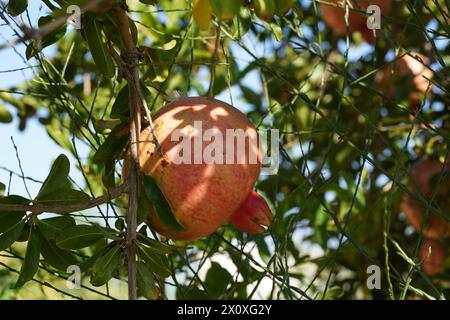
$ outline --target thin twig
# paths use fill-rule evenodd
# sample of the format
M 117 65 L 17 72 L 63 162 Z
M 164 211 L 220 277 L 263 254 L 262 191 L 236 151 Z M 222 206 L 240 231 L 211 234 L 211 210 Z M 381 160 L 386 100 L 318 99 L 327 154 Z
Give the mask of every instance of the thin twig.
M 31 196 L 26 183 L 25 176 L 21 162 L 21 160 L 19 156 L 17 145 L 16 145 L 13 137 L 12 136 L 10 137 L 14 147 L 16 156 L 21 174 L 23 182 L 27 194 L 31 199 Z
M 55 5 L 54 5 L 48 0 L 42 0 L 42 1 L 49 9 L 53 11 L 53 10 L 58 9 Z
M 220 20 L 217 24 L 216 31 L 216 35 L 214 51 L 212 58 L 211 65 L 211 76 L 208 93 L 209 98 L 213 98 L 214 96 L 214 86 L 216 75 L 216 66 L 218 55 L 218 50 L 220 42 L 221 27 Z

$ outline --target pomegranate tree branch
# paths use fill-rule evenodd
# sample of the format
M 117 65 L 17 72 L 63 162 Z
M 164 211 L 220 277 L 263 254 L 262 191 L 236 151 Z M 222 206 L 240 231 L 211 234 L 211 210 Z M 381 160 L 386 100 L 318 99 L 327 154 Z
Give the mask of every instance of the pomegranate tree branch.
M 142 101 L 139 93 L 140 85 L 139 81 L 140 77 L 138 67 L 139 63 L 138 59 L 139 55 L 131 34 L 128 16 L 126 10 L 127 10 L 126 1 L 123 1 L 121 7 L 117 7 L 117 19 L 123 50 L 123 59 L 125 63 L 126 69 L 122 66 L 120 66 L 129 84 L 129 101 L 130 123 L 130 165 L 127 180 L 129 187 L 129 208 L 127 218 L 126 247 L 128 270 L 128 295 L 130 300 L 137 300 L 137 282 L 136 277 L 137 273 L 136 258 L 136 241 L 137 217 L 139 186 L 139 151 L 138 138 L 140 133 L 141 105 Z
M 157 152 L 161 157 L 163 156 L 161 147 L 154 132 L 154 126 L 150 111 L 144 95 L 141 88 L 139 80 L 136 84 L 135 78 L 132 75 L 128 69 L 128 65 L 123 59 L 116 51 L 113 47 L 110 41 L 107 42 L 109 51 L 112 57 L 116 62 L 118 64 L 121 71 L 124 77 L 128 79 L 132 79 L 131 85 L 133 85 L 139 97 L 139 101 L 140 105 L 144 111 L 148 121 L 149 121 L 149 127 L 148 127 L 150 134 L 152 137 L 152 141 L 155 146 Z
M 114 199 L 118 197 L 127 191 L 127 184 L 122 184 L 114 189 L 108 194 L 95 198 L 90 199 L 87 201 L 78 203 L 70 204 L 63 203 L 61 204 L 43 204 L 39 203 L 23 204 L 0 204 L 0 211 L 21 211 L 37 213 L 41 213 L 45 212 L 50 213 L 67 213 L 85 210 L 107 203 Z

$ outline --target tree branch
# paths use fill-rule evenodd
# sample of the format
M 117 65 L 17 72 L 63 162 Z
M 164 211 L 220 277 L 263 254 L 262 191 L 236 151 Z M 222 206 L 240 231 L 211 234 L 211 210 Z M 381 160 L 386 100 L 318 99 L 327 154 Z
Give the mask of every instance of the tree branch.
M 0 204 L 0 211 L 21 211 L 37 213 L 47 212 L 48 213 L 67 213 L 85 210 L 107 203 L 112 200 L 118 197 L 127 191 L 127 184 L 125 183 L 112 190 L 110 193 L 96 198 L 93 198 L 85 202 L 70 204 L 63 203 L 61 204 L 44 204 L 38 203 L 24 204 Z
M 130 300 L 137 300 L 137 283 L 136 276 L 137 272 L 136 261 L 136 240 L 137 218 L 138 199 L 139 189 L 139 157 L 138 159 L 139 151 L 138 139 L 140 132 L 140 121 L 141 117 L 140 110 L 141 101 L 139 93 L 140 83 L 139 85 L 138 53 L 131 35 L 129 19 L 124 7 L 126 7 L 126 1 L 122 1 L 124 6 L 116 9 L 118 22 L 118 26 L 124 52 L 123 56 L 128 68 L 124 74 L 129 84 L 129 100 L 130 122 L 130 162 L 129 173 L 127 179 L 129 186 L 129 209 L 127 217 L 126 249 L 128 269 L 128 295 Z

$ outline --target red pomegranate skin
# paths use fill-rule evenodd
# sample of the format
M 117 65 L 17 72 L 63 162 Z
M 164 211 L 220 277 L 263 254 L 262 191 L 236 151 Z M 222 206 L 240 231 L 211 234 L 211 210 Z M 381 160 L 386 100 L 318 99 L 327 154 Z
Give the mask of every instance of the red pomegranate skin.
M 430 92 L 432 85 L 428 79 L 432 79 L 434 72 L 426 66 L 430 63 L 428 58 L 422 54 L 415 52 L 405 53 L 407 52 L 402 52 L 396 60 L 385 67 L 383 71 L 379 74 L 378 79 L 381 88 L 389 95 L 393 95 L 395 90 L 400 84 L 406 91 L 410 91 L 411 99 L 420 99 L 420 93 Z
M 270 209 L 263 197 L 254 191 L 252 191 L 249 195 L 246 200 L 236 212 L 230 217 L 229 222 L 237 229 L 241 231 L 254 234 L 261 233 L 265 231 L 264 227 L 270 227 L 272 223 L 272 214 Z
M 423 159 L 414 166 L 411 171 L 411 177 L 414 181 L 409 184 L 409 191 L 414 194 L 418 192 L 427 199 L 431 198 L 437 187 L 436 197 L 448 195 L 450 187 L 448 178 L 442 180 L 439 186 L 434 185 L 437 181 L 434 177 L 439 174 L 444 170 L 450 170 L 450 163 L 443 170 L 443 165 L 439 161 L 435 161 L 427 159 Z M 424 235 L 428 238 L 433 239 L 441 239 L 450 237 L 450 224 L 442 217 L 435 213 L 429 212 L 428 221 L 423 230 Z M 404 213 L 408 222 L 418 231 L 420 231 L 426 208 L 405 194 L 401 203 L 401 209 Z M 448 208 L 450 204 L 450 198 L 447 199 L 446 207 Z M 413 186 L 416 185 L 418 190 Z
M 163 158 L 156 152 L 150 132 L 147 128 L 142 131 L 139 138 L 139 161 L 141 169 L 145 174 L 153 177 L 168 201 L 178 221 L 186 228 L 183 232 L 175 231 L 163 224 L 157 215 L 151 209 L 148 215 L 148 224 L 159 233 L 175 240 L 194 240 L 210 234 L 223 224 L 227 223 L 230 217 L 246 200 L 252 188 L 258 177 L 261 166 L 261 152 L 257 145 L 254 144 L 250 147 L 257 160 L 250 162 L 249 151 L 245 152 L 245 161 L 241 163 L 225 164 L 205 163 L 196 164 L 178 163 L 174 159 L 182 153 L 176 147 L 179 141 L 172 141 L 172 134 L 175 129 L 183 129 L 189 138 L 193 147 L 195 137 L 199 137 L 194 128 L 194 121 L 201 121 L 203 131 L 213 128 L 221 132 L 225 138 L 227 129 L 241 129 L 249 133 L 252 138 L 257 140 L 257 130 L 244 114 L 232 106 L 221 101 L 199 97 L 183 98 L 183 99 L 170 103 L 159 110 L 154 116 L 154 131 L 162 150 Z M 212 142 L 199 141 L 203 151 L 207 145 Z M 224 162 L 228 150 L 224 150 Z M 245 148 L 248 149 L 248 139 Z
M 331 0 L 327 2 L 333 2 L 340 5 L 342 8 L 321 4 L 320 7 L 320 11 L 321 17 L 333 32 L 339 35 L 345 35 L 347 32 L 347 27 L 345 21 L 345 10 L 343 7 L 344 2 L 341 0 Z M 349 8 L 349 33 L 360 32 L 367 42 L 372 42 L 374 38 L 372 29 L 371 31 L 367 26 L 367 17 L 364 13 L 355 11 Z M 366 11 L 369 5 L 371 4 L 379 6 L 382 14 L 386 15 L 389 13 L 391 6 L 391 0 L 374 0 L 370 1 L 366 0 L 352 0 L 351 3 L 354 9 L 362 10 Z

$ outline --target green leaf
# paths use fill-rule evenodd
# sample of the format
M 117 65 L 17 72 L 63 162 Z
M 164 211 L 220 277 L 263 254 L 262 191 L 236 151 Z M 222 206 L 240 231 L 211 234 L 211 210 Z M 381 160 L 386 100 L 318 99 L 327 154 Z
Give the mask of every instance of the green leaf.
M 111 119 L 115 119 L 126 118 L 129 116 L 128 99 L 129 95 L 129 87 L 127 83 L 119 92 L 112 106 L 110 116 Z
M 116 218 L 115 224 L 115 228 L 120 231 L 126 230 L 125 229 L 125 223 L 124 219 L 120 218 L 118 218 L 117 220 Z
M 76 190 L 70 188 L 70 183 L 68 179 L 68 176 L 70 168 L 70 163 L 67 157 L 62 153 L 54 162 L 48 176 L 44 182 L 35 200 L 40 203 L 49 204 L 55 204 L 62 203 L 67 204 L 72 203 L 76 203 L 88 200 L 90 197 L 84 192 Z
M 176 231 L 182 231 L 185 229 L 176 218 L 169 204 L 164 195 L 153 178 L 149 176 L 144 176 L 144 186 L 145 194 L 148 199 L 153 202 L 157 215 L 166 226 Z
M 278 24 L 274 23 L 263 23 L 267 25 L 270 30 L 271 30 L 274 36 L 277 41 L 281 41 L 282 39 L 282 29 Z
M 261 95 L 260 95 L 256 93 L 251 89 L 247 87 L 244 85 L 240 85 L 240 89 L 241 89 L 243 95 L 247 102 L 256 106 L 260 106 L 261 104 Z
M 325 247 L 328 239 L 326 231 L 326 227 L 329 217 L 328 213 L 327 212 L 324 207 L 320 206 L 317 211 L 315 215 L 314 224 L 314 229 L 315 231 L 314 235 L 316 239 L 319 244 Z
M 12 16 L 17 16 L 23 13 L 27 8 L 28 4 L 28 0 L 10 0 L 7 7 L 8 13 L 9 14 Z
M 40 236 L 41 246 L 41 253 L 46 262 L 51 266 L 62 271 L 66 271 L 70 265 L 77 265 L 78 261 L 74 255 L 69 251 L 58 248 L 54 240 L 48 240 L 41 232 Z
M 108 233 L 99 226 L 91 225 L 75 225 L 77 226 L 70 227 L 64 230 L 65 231 L 56 238 L 56 243 L 59 248 L 69 250 L 74 250 L 84 248 L 89 246 L 94 243 L 100 239 L 108 237 Z
M 145 262 L 152 271 L 157 275 L 161 277 L 167 277 L 171 275 L 171 272 L 163 256 L 156 254 L 150 249 L 144 245 L 140 244 L 138 247 L 139 249 L 140 255 Z
M 220 298 L 225 291 L 232 278 L 231 274 L 227 270 L 222 267 L 216 262 L 212 262 L 212 266 L 208 271 L 204 282 L 204 286 L 208 293 L 210 298 L 215 299 Z
M 154 300 L 158 298 L 158 290 L 156 286 L 153 274 L 151 268 L 146 264 L 141 261 L 137 262 L 137 284 L 140 295 L 150 300 Z
M 196 22 L 200 29 L 204 29 L 204 30 L 209 28 L 211 21 L 211 8 L 210 1 L 208 0 L 194 0 L 193 5 L 193 14 L 195 22 Z
M 110 117 L 113 119 L 129 119 L 129 108 L 128 104 L 129 98 L 129 88 L 128 83 L 120 90 L 113 105 L 111 109 Z M 151 99 L 151 93 L 148 89 L 144 82 L 140 82 L 142 92 L 144 97 L 147 101 Z M 176 45 L 176 40 L 175 43 Z
M 65 35 L 67 28 L 65 24 L 51 32 L 43 37 L 42 39 L 41 48 L 44 48 L 49 46 L 55 43 L 59 40 Z M 57 19 L 55 16 L 49 15 L 48 16 L 44 16 L 40 18 L 39 17 L 38 24 L 39 27 L 43 27 L 52 23 L 56 21 Z
M 65 35 L 67 28 L 65 24 L 51 32 L 43 36 L 41 41 L 39 44 L 34 40 L 30 42 L 26 49 L 26 57 L 28 60 L 34 56 L 43 49 L 55 43 L 59 40 Z M 53 23 L 56 19 L 54 16 L 50 15 L 41 17 L 38 21 L 38 26 L 41 28 L 48 24 Z
M 3 197 L 4 193 L 6 189 L 5 183 L 4 185 L 1 181 L 0 183 L 0 197 Z
M 127 125 L 126 121 L 116 126 L 110 133 L 106 139 L 96 152 L 93 158 L 93 163 L 100 165 L 105 164 L 108 160 L 113 159 L 117 159 L 127 144 L 128 140 L 128 132 L 124 134 L 122 132 Z
M 67 188 L 67 178 L 69 173 L 70 167 L 70 163 L 67 157 L 62 153 L 54 162 L 52 166 L 49 174 L 43 184 L 35 200 L 39 200 L 46 197 L 47 195 L 52 194 L 58 192 L 63 188 Z
M 138 225 L 146 221 L 149 210 L 151 204 L 146 195 L 145 192 L 144 188 L 140 188 L 139 193 L 138 205 L 137 212 L 137 223 Z
M 19 238 L 24 227 L 26 222 L 24 219 L 22 219 L 7 229 L 4 233 L 0 235 L 0 251 L 2 251 L 8 248 L 9 247 Z
M 105 163 L 104 167 L 102 171 L 102 181 L 103 185 L 107 188 L 107 190 L 111 191 L 116 187 L 115 172 L 115 160 L 113 159 L 108 159 Z
M 139 240 L 142 243 L 146 245 L 148 249 L 152 251 L 156 254 L 163 255 L 172 253 L 175 250 L 179 249 L 177 247 L 165 244 L 159 241 L 152 239 L 149 238 L 142 234 L 138 234 Z
M 212 11 L 216 17 L 220 20 L 227 20 L 232 19 L 239 13 L 240 7 L 243 5 L 242 0 L 229 0 L 225 1 L 221 0 L 210 0 L 211 6 Z
M 0 123 L 8 123 L 12 122 L 13 119 L 11 114 L 8 109 L 7 110 L 5 106 L 0 105 Z
M 24 212 L 12 212 L 10 213 L 0 213 L 0 233 L 2 233 L 18 223 L 20 221 L 21 221 L 25 214 Z
M 86 272 L 93 271 L 91 270 L 94 264 L 100 256 L 102 256 L 106 249 L 106 241 L 103 239 L 98 241 L 93 245 L 91 247 L 94 253 L 93 255 L 83 260 L 79 265 L 80 268 L 82 272 Z
M 160 49 L 166 51 L 171 50 L 175 48 L 177 44 L 177 41 L 174 39 L 172 39 L 172 40 L 162 45 Z
M 275 14 L 280 17 L 284 15 L 292 8 L 294 4 L 293 0 L 279 0 L 275 1 Z
M 266 21 L 270 21 L 272 20 L 275 13 L 276 7 L 276 1 L 280 1 L 278 0 L 253 0 L 255 8 L 256 13 L 258 17 Z
M 343 295 L 344 291 L 341 287 L 335 286 L 336 287 L 329 288 L 324 296 L 322 295 L 321 294 L 321 299 L 326 300 L 333 300 L 337 299 L 341 296 Z
M 136 44 L 138 39 L 138 31 L 135 22 L 130 18 L 129 17 L 129 22 L 130 30 L 134 44 Z
M 30 220 L 28 220 L 25 225 L 23 229 L 22 230 L 21 234 L 17 240 L 15 241 L 18 242 L 24 242 L 28 241 L 30 230 L 32 223 L 30 223 Z
M 242 10 L 240 14 L 241 15 L 236 15 L 233 20 L 233 30 L 234 28 L 233 36 L 239 38 L 240 38 L 246 34 L 249 30 L 253 24 L 251 17 L 251 16 L 248 10 Z
M 119 266 L 120 258 L 121 248 L 119 244 L 115 244 L 112 248 L 107 249 L 107 250 L 103 255 L 98 258 L 94 264 L 92 269 L 91 284 L 95 286 L 101 286 L 107 283 L 112 277 L 112 273 L 115 268 Z
M 60 216 L 39 220 L 37 222 L 40 229 L 42 235 L 49 240 L 54 240 L 60 235 L 63 230 L 76 225 L 75 221 L 72 217 L 68 216 Z
M 84 33 L 95 64 L 104 75 L 109 78 L 113 77 L 115 73 L 115 68 L 114 63 L 111 56 L 108 51 L 106 44 L 103 39 L 100 24 L 95 18 L 95 14 L 89 12 L 84 14 Z
M 38 232 L 35 228 L 31 227 L 26 251 L 25 255 L 20 272 L 19 277 L 14 287 L 19 288 L 23 286 L 27 282 L 33 278 L 37 271 L 39 266 L 39 260 L 40 256 L 41 246 L 40 240 Z
M 6 231 L 16 224 L 25 216 L 25 212 L 11 211 L 0 211 L 0 234 Z M 0 204 L 26 204 L 31 201 L 20 196 L 11 195 L 9 196 L 0 198 Z

